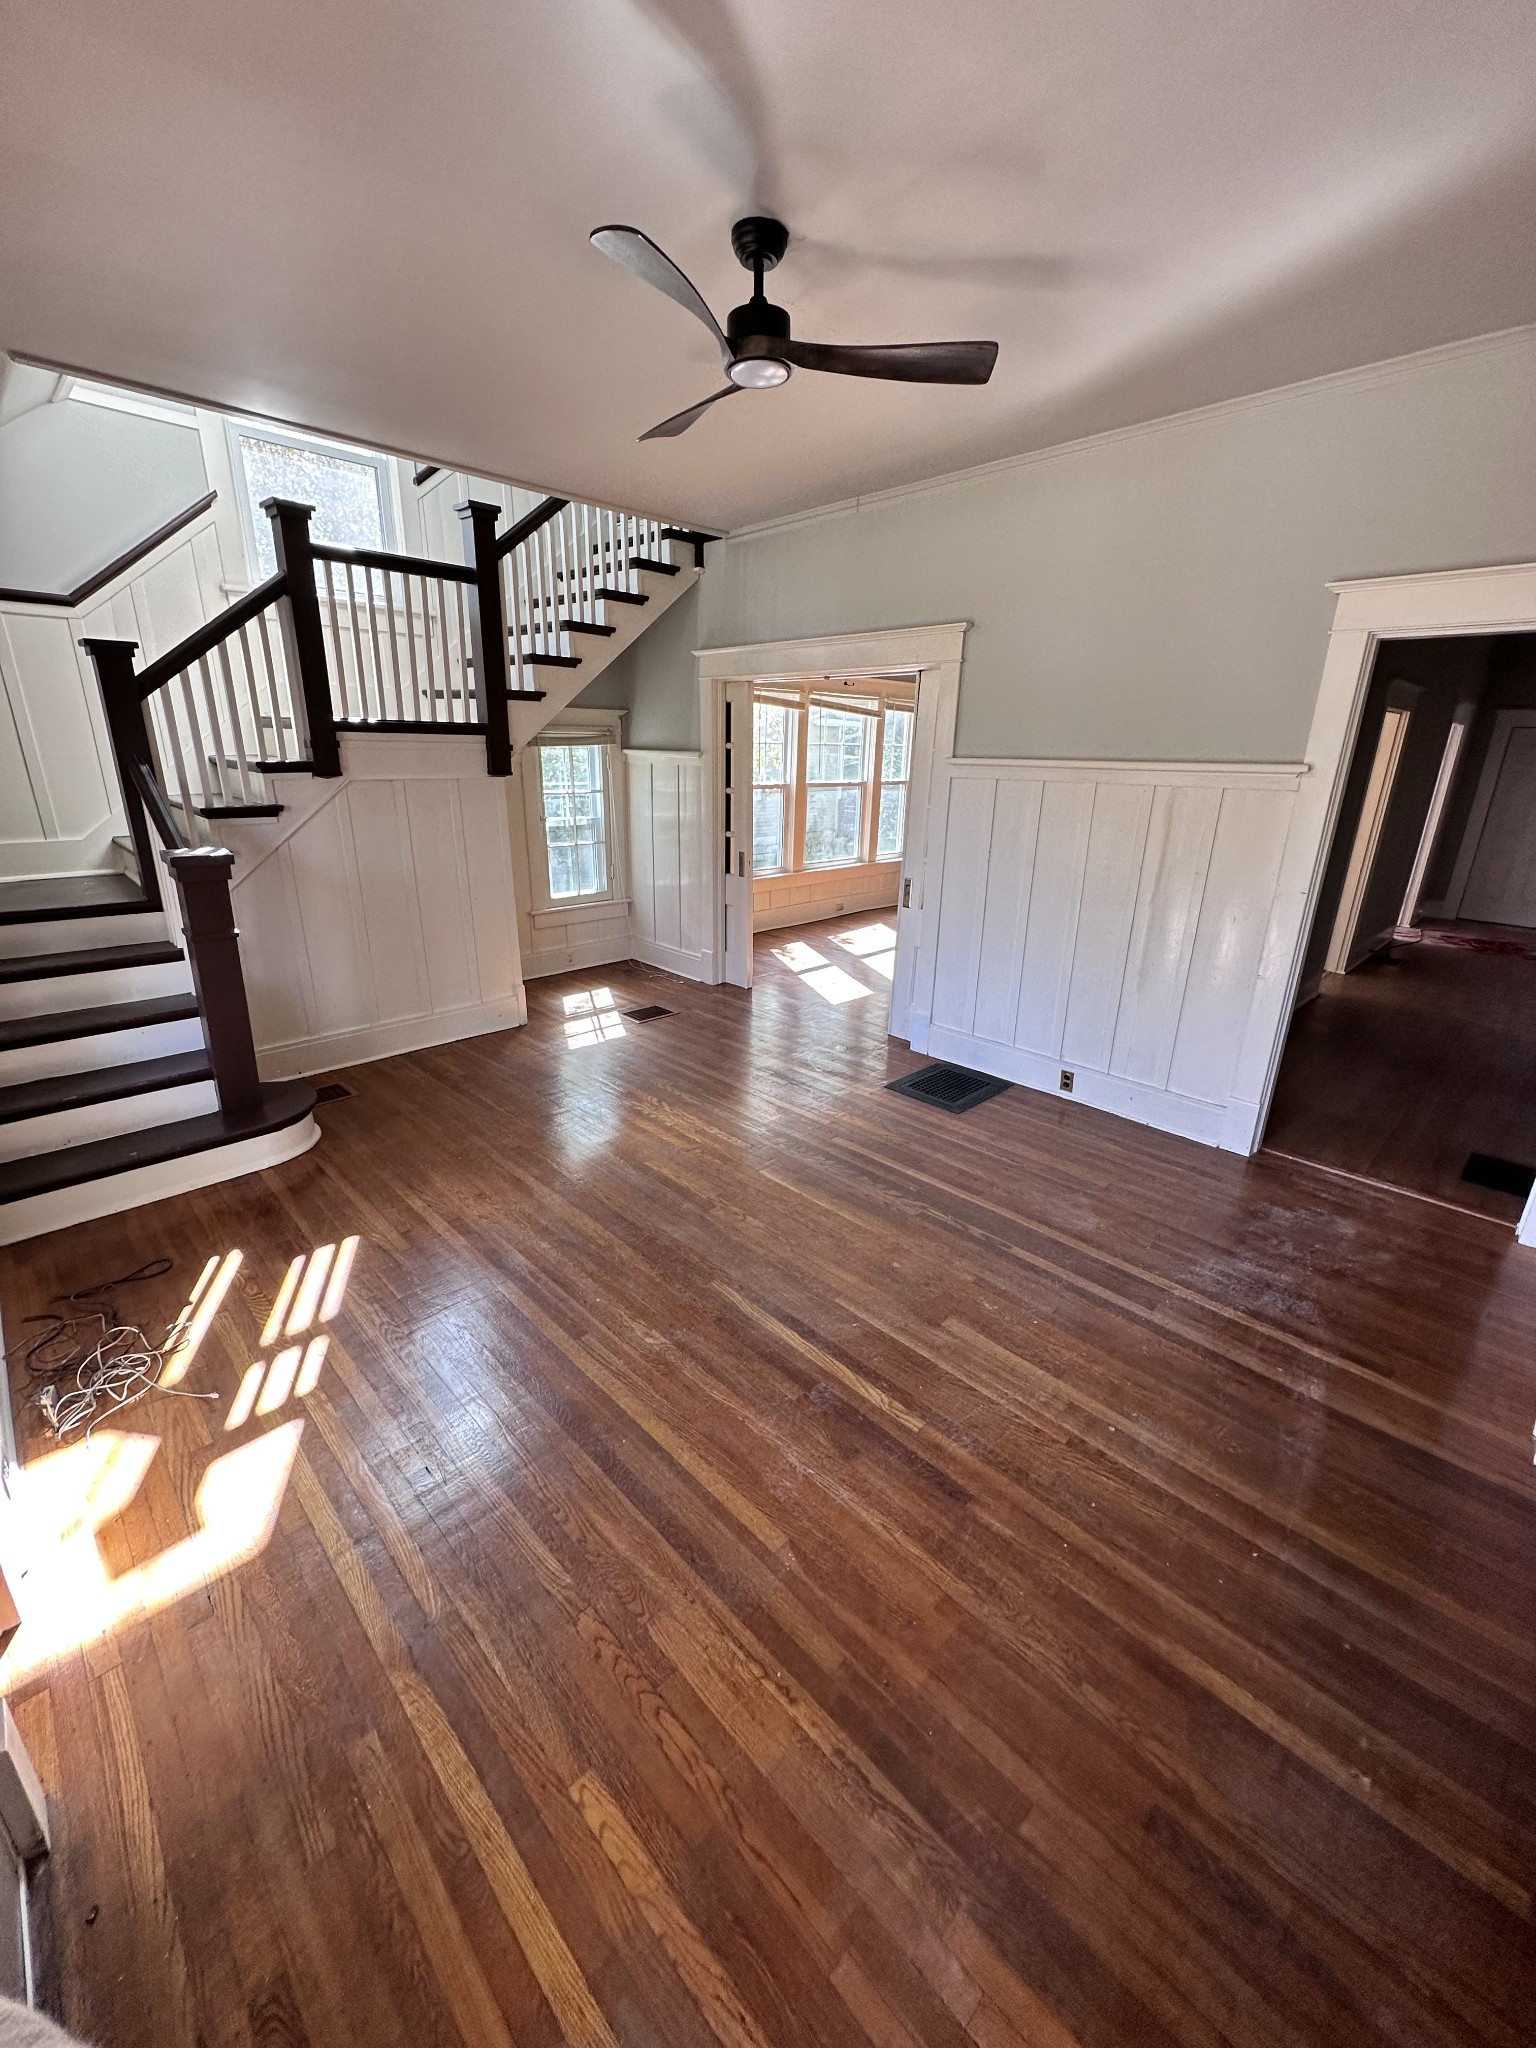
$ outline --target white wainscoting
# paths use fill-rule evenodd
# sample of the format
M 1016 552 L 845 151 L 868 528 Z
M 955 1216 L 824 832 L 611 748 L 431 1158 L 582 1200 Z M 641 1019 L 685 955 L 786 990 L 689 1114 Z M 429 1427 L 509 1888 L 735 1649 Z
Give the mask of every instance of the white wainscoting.
M 1247 1153 L 1255 1140 L 1257 1110 L 1233 1095 L 1301 766 L 993 761 L 936 764 L 924 921 L 914 975 L 910 1037 L 914 1048 L 1054 1094 L 1069 1069 L 1073 1099 L 1211 1144 Z
M 816 920 L 897 907 L 903 866 L 900 859 L 782 875 L 756 875 L 753 885 L 753 930 L 764 931 Z
M 273 779 L 285 815 L 269 824 L 227 821 L 227 838 L 237 853 L 234 899 L 261 1071 L 270 1079 L 307 1074 L 520 1024 L 525 1021 L 504 786 L 485 775 L 483 740 L 351 735 L 342 739 L 344 776 L 332 782 L 298 775 Z
M 225 566 L 215 507 L 211 509 L 78 608 L 5 603 L 0 611 L 0 878 L 53 875 L 111 867 L 111 839 L 124 829 L 110 747 L 92 667 L 78 641 L 87 636 L 135 640 L 142 665 L 192 631 L 226 605 Z
M 712 907 L 707 866 L 711 855 L 705 798 L 705 762 L 702 753 L 628 749 L 625 754 L 628 794 L 631 908 L 630 956 L 687 978 L 710 982 L 717 978 L 711 941 Z

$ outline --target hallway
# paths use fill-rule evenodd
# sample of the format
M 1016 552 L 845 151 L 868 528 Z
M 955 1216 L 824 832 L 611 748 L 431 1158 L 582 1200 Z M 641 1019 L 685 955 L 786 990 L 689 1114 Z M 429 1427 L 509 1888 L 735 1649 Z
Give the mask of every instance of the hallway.
M 689 984 L 632 963 L 534 983 L 529 1026 L 351 1069 L 316 1150 L 275 1170 L 0 1253 L 8 1340 L 56 1293 L 170 1254 L 172 1273 L 120 1291 L 125 1315 L 163 1325 L 199 1278 L 210 1309 L 183 1388 L 61 1452 L 23 1415 L 31 1541 L 71 1556 L 70 1599 L 32 1607 L 0 1673 L 53 1802 L 51 1974 L 71 2023 L 103 2048 L 557 2048 L 1063 2048 L 1516 2047 L 1526 2034 L 1536 1869 L 1530 1331 L 1536 1322 L 1536 1259 L 1486 1223 L 1262 1157 L 1248 1162 L 1019 1088 L 954 1118 L 884 1091 L 914 1056 L 886 1037 L 879 946 L 867 920 L 762 937 L 754 991 Z

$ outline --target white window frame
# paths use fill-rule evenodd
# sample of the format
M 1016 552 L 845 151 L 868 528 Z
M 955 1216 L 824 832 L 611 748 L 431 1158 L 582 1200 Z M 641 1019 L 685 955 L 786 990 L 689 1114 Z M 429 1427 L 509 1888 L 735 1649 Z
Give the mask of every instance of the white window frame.
M 251 417 L 225 415 L 225 429 L 232 477 L 251 584 L 261 580 L 256 518 L 240 445 L 242 437 L 258 438 L 303 451 L 337 457 L 374 468 L 378 475 L 383 549 L 394 551 L 399 547 L 400 518 L 395 460 L 379 451 L 323 437 Z
M 539 919 L 579 918 L 592 913 L 627 908 L 629 901 L 626 852 L 628 835 L 622 766 L 622 713 L 567 709 L 524 750 L 523 797 L 534 916 Z M 542 746 L 595 745 L 601 748 L 608 887 L 602 892 L 555 898 L 550 887 L 549 858 L 544 816 L 541 750 Z
M 803 732 L 806 721 L 805 707 L 786 693 L 764 692 L 754 691 L 752 702 L 753 718 L 752 744 L 754 773 L 752 782 L 753 824 L 755 831 L 755 808 L 758 789 L 782 790 L 784 801 L 781 845 L 786 856 L 786 863 L 773 868 L 756 866 L 754 853 L 754 869 L 756 874 L 778 876 L 793 872 L 793 860 L 800 836 L 797 820 L 802 780 L 800 765 L 803 755 Z M 755 776 L 755 747 L 756 713 L 759 704 L 786 712 L 789 720 L 786 753 L 786 777 L 782 783 L 759 783 Z
M 753 867 L 755 876 L 778 879 L 801 874 L 825 874 L 872 866 L 901 867 L 902 853 L 882 859 L 877 852 L 886 715 L 891 708 L 916 713 L 916 685 L 905 679 L 843 677 L 814 682 L 786 681 L 763 677 L 753 687 L 753 708 L 760 702 L 795 710 L 793 776 L 787 787 L 786 834 L 787 864 L 775 869 Z M 807 774 L 810 713 L 813 703 L 830 704 L 838 697 L 877 702 L 877 710 L 864 713 L 873 723 L 867 772 L 859 783 L 816 783 L 817 788 L 858 787 L 863 795 L 859 848 L 852 859 L 807 864 L 805 856 L 807 798 L 810 787 Z M 911 803 L 912 764 L 916 733 L 915 721 L 904 785 Z

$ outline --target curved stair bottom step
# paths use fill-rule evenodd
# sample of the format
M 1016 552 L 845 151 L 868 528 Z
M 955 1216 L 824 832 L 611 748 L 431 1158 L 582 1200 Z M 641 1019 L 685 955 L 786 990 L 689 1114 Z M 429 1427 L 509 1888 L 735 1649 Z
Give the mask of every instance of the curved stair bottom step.
M 14 1243 L 278 1165 L 307 1151 L 321 1135 L 313 1116 L 315 1093 L 306 1082 L 265 1083 L 261 1115 L 234 1121 L 219 1114 L 183 1120 L 0 1167 L 0 1244 Z

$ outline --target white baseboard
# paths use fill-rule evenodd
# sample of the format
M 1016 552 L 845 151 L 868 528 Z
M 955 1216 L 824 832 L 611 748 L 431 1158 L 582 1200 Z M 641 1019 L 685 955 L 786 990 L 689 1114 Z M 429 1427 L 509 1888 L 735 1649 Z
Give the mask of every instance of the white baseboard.
M 525 981 L 569 971 L 581 971 L 638 957 L 632 939 L 626 937 L 592 940 L 574 946 L 524 951 L 522 958 L 522 970 Z
M 1209 1103 L 1076 1065 L 1067 1059 L 1052 1057 L 981 1039 L 945 1027 L 929 1026 L 924 1033 L 914 1029 L 912 1049 L 1061 1098 L 1060 1077 L 1064 1067 L 1074 1074 L 1070 1100 L 1215 1147 L 1248 1154 L 1256 1111 L 1249 1105 Z
M 754 911 L 753 928 L 755 933 L 770 931 L 798 925 L 885 911 L 894 913 L 898 902 L 887 883 L 864 891 L 852 890 L 847 895 L 820 901 L 811 901 Z
M 479 1004 L 258 1047 L 258 1063 L 263 1080 L 291 1079 L 365 1063 L 466 1038 L 520 1026 L 526 1023 L 526 1006 L 519 994 Z
M 9 1244 L 161 1200 L 280 1164 L 307 1151 L 318 1139 L 321 1131 L 311 1115 L 275 1131 L 251 1138 L 24 1199 L 0 1208 L 0 1243 Z
M 632 943 L 630 957 L 645 964 L 693 981 L 708 982 L 713 980 L 713 953 L 674 947 L 655 940 L 636 939 Z

